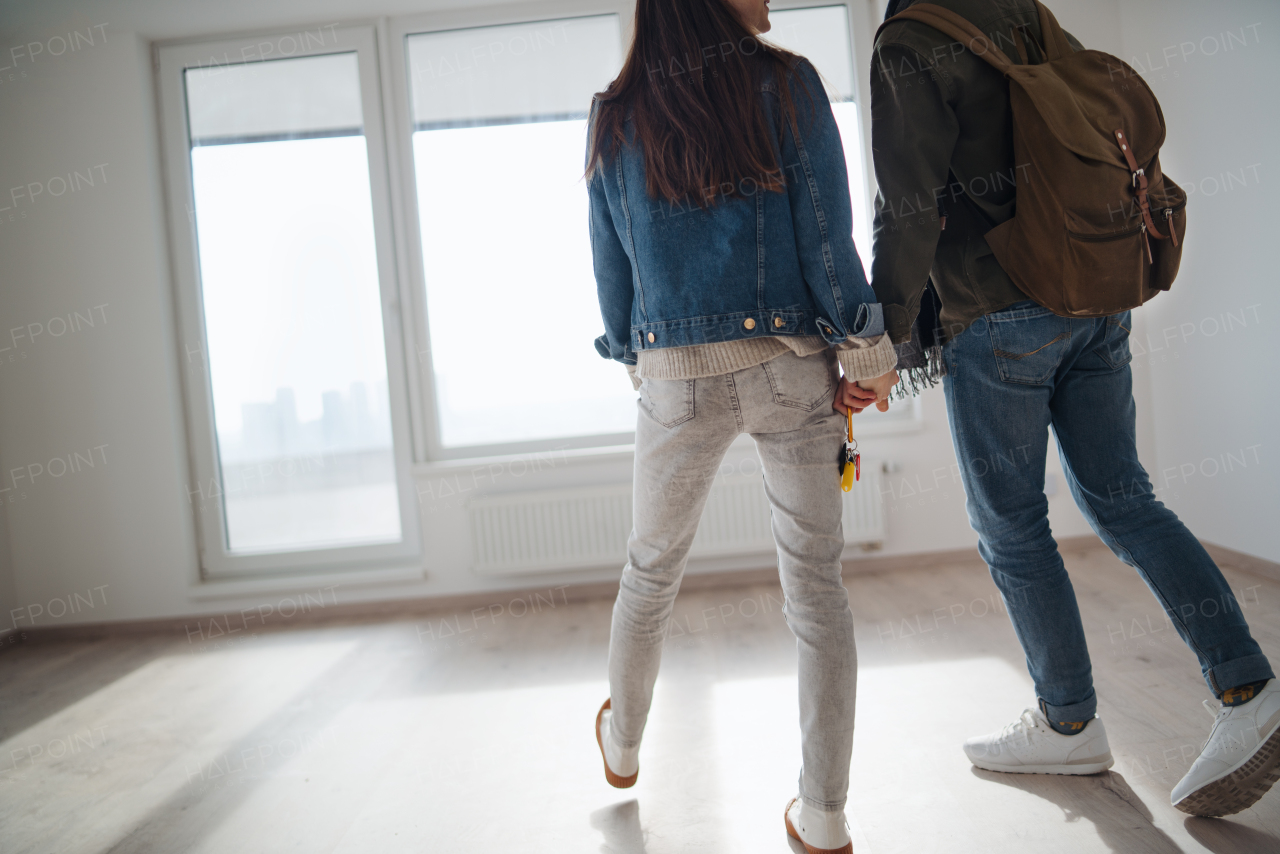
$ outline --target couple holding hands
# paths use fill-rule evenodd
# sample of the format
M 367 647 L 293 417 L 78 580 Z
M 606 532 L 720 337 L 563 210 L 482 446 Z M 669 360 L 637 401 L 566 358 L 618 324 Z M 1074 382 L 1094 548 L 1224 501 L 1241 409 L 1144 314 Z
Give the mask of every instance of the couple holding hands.
M 1026 296 L 999 263 L 983 236 L 1014 216 L 1015 181 L 974 180 L 977 176 L 1016 175 L 1009 82 L 991 63 L 920 21 L 897 17 L 876 34 L 872 75 L 872 145 L 878 187 L 870 284 L 855 247 L 844 150 L 821 78 L 808 60 L 767 43 L 769 0 L 637 0 L 634 41 L 621 73 L 592 103 L 586 163 L 592 252 L 605 333 L 595 343 L 600 355 L 625 363 L 639 394 L 635 449 L 634 522 L 612 622 L 608 669 L 610 693 L 594 724 L 609 783 L 632 786 L 668 620 L 707 495 L 727 448 L 743 431 L 752 435 L 761 458 L 789 626 L 797 638 L 802 762 L 797 797 L 785 806 L 785 830 L 812 852 L 853 852 L 844 814 L 853 738 L 857 664 L 853 620 L 841 578 L 842 506 L 837 463 L 848 413 L 887 405 L 901 370 L 912 390 L 942 382 L 972 525 L 1021 644 L 1038 697 L 1014 723 L 962 745 L 972 764 L 991 771 L 1076 775 L 1100 773 L 1114 764 L 1097 703 L 1077 600 L 1049 527 L 1043 474 L 1051 426 L 1074 499 L 1100 538 L 1146 582 L 1201 665 L 1217 714 L 1206 746 L 1172 794 L 1173 805 L 1190 814 L 1220 816 L 1248 808 L 1280 777 L 1280 689 L 1219 568 L 1177 517 L 1157 500 L 1137 454 L 1126 311 L 1103 316 L 1061 316 Z M 1013 31 L 1024 65 L 1053 51 L 1049 41 L 1083 50 L 1036 0 L 890 0 L 887 19 L 914 5 L 953 12 L 986 33 Z M 975 468 L 970 462 L 1011 456 L 1020 464 Z M 1045 262 L 1043 277 L 1064 275 Z

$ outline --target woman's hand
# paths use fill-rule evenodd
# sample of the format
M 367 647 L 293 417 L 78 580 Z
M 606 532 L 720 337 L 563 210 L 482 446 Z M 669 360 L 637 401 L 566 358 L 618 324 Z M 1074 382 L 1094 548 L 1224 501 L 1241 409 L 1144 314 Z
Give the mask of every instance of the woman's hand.
M 832 408 L 846 416 L 851 409 L 855 414 L 878 400 L 876 391 L 863 389 L 857 384 L 842 378 L 839 382 Z

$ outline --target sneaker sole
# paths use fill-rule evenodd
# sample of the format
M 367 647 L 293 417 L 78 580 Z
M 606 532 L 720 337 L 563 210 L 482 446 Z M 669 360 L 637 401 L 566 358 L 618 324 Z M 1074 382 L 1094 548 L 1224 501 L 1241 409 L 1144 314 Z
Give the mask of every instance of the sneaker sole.
M 1280 779 L 1280 728 L 1277 728 L 1255 752 L 1236 769 L 1190 793 L 1181 800 L 1173 804 L 1179 810 L 1195 816 L 1208 817 L 1218 817 L 1235 814 L 1252 806 Z
M 790 822 L 789 813 L 792 806 L 798 798 L 793 798 L 784 810 L 784 821 L 788 835 L 802 844 L 807 854 L 853 854 L 852 841 L 837 849 L 822 849 L 811 846 L 803 841 Z
M 994 772 L 1005 773 L 1038 774 L 1072 776 L 1083 776 L 1101 773 L 1111 768 L 1114 764 L 1114 758 L 1109 756 L 1103 761 L 1077 765 L 1036 765 L 1004 766 L 987 762 L 969 757 L 972 764 L 981 769 Z
M 638 769 L 635 774 L 625 777 L 616 774 L 609 767 L 605 755 L 601 735 L 601 724 L 603 712 L 611 708 L 611 698 L 606 700 L 598 712 L 595 724 L 595 733 L 604 764 L 604 770 L 606 779 L 609 784 L 617 788 L 629 788 L 635 785 L 638 778 Z

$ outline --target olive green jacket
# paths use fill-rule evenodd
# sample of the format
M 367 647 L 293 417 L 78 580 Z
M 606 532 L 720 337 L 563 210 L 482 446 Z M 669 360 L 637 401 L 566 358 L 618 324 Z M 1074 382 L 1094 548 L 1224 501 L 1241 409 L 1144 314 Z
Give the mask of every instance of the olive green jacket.
M 873 231 L 872 286 L 883 308 L 885 325 L 895 344 L 908 341 L 930 278 L 942 306 L 935 323 L 940 344 L 959 334 L 978 317 L 1027 299 L 1000 267 L 982 235 L 1013 216 L 1018 169 L 1013 150 L 1008 84 L 1003 75 L 952 38 L 919 22 L 905 20 L 884 26 L 875 42 L 871 67 L 872 147 L 878 189 Z M 994 44 L 1011 57 L 1018 57 L 1012 28 L 1024 27 L 1024 41 L 1030 62 L 1041 62 L 1039 17 L 1033 0 L 927 0 L 963 15 L 991 38 Z M 889 9 L 894 13 L 924 0 L 894 0 Z M 1076 50 L 1083 49 L 1077 40 L 1067 36 Z

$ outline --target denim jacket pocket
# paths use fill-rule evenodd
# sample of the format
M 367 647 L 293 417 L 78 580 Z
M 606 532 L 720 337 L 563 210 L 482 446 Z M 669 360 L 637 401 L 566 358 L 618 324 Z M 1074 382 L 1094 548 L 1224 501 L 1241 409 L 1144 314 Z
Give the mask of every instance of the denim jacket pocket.
M 695 380 L 658 380 L 646 378 L 641 381 L 639 405 L 648 416 L 663 427 L 671 429 L 691 419 L 694 415 L 694 392 Z
M 811 412 L 823 404 L 829 405 L 834 398 L 836 372 L 833 366 L 835 360 L 832 351 L 821 351 L 810 356 L 801 357 L 792 352 L 788 352 L 763 363 L 762 367 L 768 379 L 775 404 Z
M 1047 381 L 1055 372 L 1070 343 L 1071 332 L 1069 319 L 1055 315 L 1047 309 L 1037 307 L 1033 309 L 997 312 L 986 318 L 995 357 L 1001 379 L 1006 382 L 1038 385 Z
M 1093 351 L 1113 370 L 1118 370 L 1128 364 L 1132 359 L 1129 341 L 1132 323 L 1131 312 L 1127 311 L 1107 318 L 1104 342 Z

